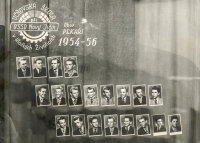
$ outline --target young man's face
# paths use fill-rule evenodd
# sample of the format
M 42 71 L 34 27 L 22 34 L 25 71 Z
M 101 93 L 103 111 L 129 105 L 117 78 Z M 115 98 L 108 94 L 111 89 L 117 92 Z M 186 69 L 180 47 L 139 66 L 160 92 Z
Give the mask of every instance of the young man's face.
M 42 89 L 38 91 L 39 95 L 43 98 L 44 98 L 46 93 L 46 89 L 44 88 L 40 88 Z
M 83 121 L 81 121 L 78 119 L 74 121 L 75 124 L 77 128 L 81 128 L 83 124 Z
M 157 122 L 158 126 L 161 126 L 162 124 L 162 119 L 158 119 Z
M 109 119 L 108 120 L 108 126 L 111 128 L 115 127 L 114 126 L 114 122 L 113 118 Z
M 108 98 L 110 98 L 111 94 L 110 90 L 104 90 L 105 96 Z
M 57 69 L 58 69 L 59 64 L 57 60 L 52 60 L 51 65 L 54 70 Z
M 98 120 L 97 119 L 93 119 L 92 122 L 92 126 L 95 128 L 99 127 L 98 126 Z
M 133 123 L 128 119 L 130 118 L 124 118 L 124 126 L 127 127 L 131 125 Z
M 22 69 L 26 69 L 27 65 L 27 64 L 26 60 L 21 60 L 23 61 L 20 61 L 19 67 Z
M 72 61 L 66 61 L 66 67 L 68 71 L 72 70 L 74 66 Z
M 63 120 L 59 120 L 59 124 L 61 128 L 62 128 L 66 127 L 66 123 L 65 119 L 61 119 Z
M 88 95 L 89 97 L 93 97 L 95 94 L 95 93 L 93 89 L 88 89 L 87 92 L 88 90 Z
M 63 89 L 56 89 L 56 92 L 55 93 L 57 98 L 61 97 L 63 93 L 62 90 Z
M 137 89 L 136 92 L 137 97 L 139 97 L 139 98 L 143 96 L 143 94 L 142 89 Z
M 120 89 L 120 94 L 122 98 L 126 97 L 127 95 L 126 89 Z
M 160 93 L 156 90 L 153 89 L 152 92 L 152 96 L 153 98 L 157 98 L 158 97 Z
M 35 67 L 38 69 L 42 69 L 43 65 L 42 61 L 41 60 L 37 60 L 35 64 Z
M 71 94 L 73 98 L 77 99 L 79 94 L 78 90 L 72 90 L 72 93 Z
M 146 120 L 142 118 L 142 119 L 139 120 L 139 122 L 141 126 L 141 127 L 145 127 L 147 122 L 148 121 L 144 121 Z
M 177 119 L 173 119 L 172 122 L 172 126 L 176 128 L 178 124 L 178 120 Z

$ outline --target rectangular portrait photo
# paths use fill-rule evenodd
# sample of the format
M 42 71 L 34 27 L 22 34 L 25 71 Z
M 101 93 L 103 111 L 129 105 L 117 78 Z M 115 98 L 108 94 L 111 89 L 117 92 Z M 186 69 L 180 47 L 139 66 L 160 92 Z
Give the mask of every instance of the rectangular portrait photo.
M 85 119 L 85 115 L 83 114 L 80 114 L 76 115 L 71 115 L 71 119 L 72 131 L 72 136 L 86 136 L 86 128 Z
M 66 98 L 65 85 L 63 84 L 59 84 L 61 85 L 52 85 L 51 88 L 52 102 L 53 107 L 66 106 Z
M 56 137 L 59 137 L 70 136 L 70 129 L 69 120 L 69 116 L 67 115 L 56 115 L 55 118 L 56 132 Z
M 133 100 L 134 104 L 133 102 L 134 106 L 138 107 L 136 106 L 147 106 L 147 102 L 146 91 L 146 85 L 144 84 L 140 85 L 134 85 L 132 86 Z
M 92 85 L 85 85 L 83 86 L 84 90 L 84 98 L 85 102 L 84 100 L 85 104 L 85 107 L 98 106 L 99 106 L 99 101 L 98 92 L 98 88 L 96 84 Z
M 63 62 L 64 72 L 65 78 L 74 78 L 79 76 L 78 69 L 78 65 L 77 56 L 72 56 L 68 57 L 63 57 Z
M 162 91 L 162 87 L 161 84 L 158 84 L 154 85 L 148 85 L 149 100 L 149 105 L 152 106 L 159 106 L 163 105 Z
M 182 130 L 181 115 L 179 114 L 174 114 L 172 115 L 168 115 L 168 120 L 169 124 L 168 122 L 169 127 L 169 131 L 170 135 L 177 135 L 182 134 Z
M 32 57 L 32 61 L 33 75 L 34 78 L 40 78 L 47 77 L 46 61 L 46 57 L 44 56 L 40 56 L 36 57 Z
M 141 115 L 136 115 L 136 119 L 137 133 L 138 136 L 142 136 L 151 135 L 150 121 L 149 114 L 143 114 Z
M 35 85 L 36 100 L 37 106 L 38 107 L 47 106 L 51 106 L 50 97 L 49 85 L 48 84 L 45 84 L 41 85 Z
M 82 92 L 81 85 L 79 84 L 75 84 L 77 85 L 67 85 L 67 89 L 68 99 L 69 107 L 72 107 L 83 106 L 82 96 Z
M 167 125 L 165 118 L 165 114 L 154 114 L 156 115 L 152 115 L 152 119 L 153 129 L 153 134 L 154 136 L 167 135 L 167 130 L 166 123 Z
M 88 126 L 88 133 L 89 137 L 101 136 L 103 135 L 102 124 L 101 114 L 96 114 L 98 115 L 89 115 L 87 116 Z
M 119 136 L 118 122 L 118 118 L 117 114 L 112 114 L 114 115 L 104 115 L 104 126 L 105 130 L 104 128 L 105 136 L 105 137 L 108 136 Z
M 32 77 L 31 68 L 30 60 L 30 56 L 24 56 L 22 57 L 16 57 L 17 74 L 17 78 L 30 78 Z
M 125 115 L 120 115 L 120 120 L 121 132 L 121 136 L 126 136 L 135 135 L 134 119 L 134 118 L 133 114 L 123 114 Z
M 100 85 L 100 89 L 101 99 L 101 106 L 115 106 L 115 101 L 114 90 L 114 86 L 111 84 L 107 85 Z
M 118 106 L 131 106 L 130 90 L 130 85 L 116 85 L 116 89 L 118 101 Z
M 54 56 L 52 57 L 47 57 L 48 68 L 48 72 L 49 78 L 56 78 L 63 77 L 62 64 L 61 56 Z

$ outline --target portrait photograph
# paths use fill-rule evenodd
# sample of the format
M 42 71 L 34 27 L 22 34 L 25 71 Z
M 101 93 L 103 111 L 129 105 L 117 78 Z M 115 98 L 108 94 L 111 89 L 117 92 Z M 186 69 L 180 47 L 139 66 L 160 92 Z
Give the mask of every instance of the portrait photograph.
M 46 61 L 46 57 L 44 56 L 39 56 L 37 57 L 32 57 L 32 63 L 33 77 L 36 78 L 40 78 L 47 77 L 47 70 Z
M 114 88 L 113 84 L 108 84 L 110 85 L 100 85 L 100 89 L 101 99 L 101 106 L 113 106 L 115 105 L 115 101 Z
M 85 107 L 98 106 L 99 106 L 99 103 L 98 90 L 97 84 L 93 84 L 95 85 L 85 85 L 83 86 L 84 90 L 84 97 Z
M 169 131 L 170 135 L 177 135 L 182 134 L 182 130 L 181 115 L 179 114 L 175 114 L 171 115 L 168 115 L 168 119 Z
M 61 137 L 70 136 L 70 130 L 69 119 L 69 115 L 56 115 L 55 118 L 56 132 L 56 137 Z
M 140 115 L 136 115 L 136 119 L 137 133 L 138 136 L 142 136 L 151 135 L 151 130 L 150 121 L 149 114 L 144 114 Z
M 162 88 L 161 84 L 157 84 L 155 85 L 148 85 L 148 89 L 149 95 L 148 93 L 149 97 L 149 106 L 159 106 L 163 105 L 162 89 Z
M 118 106 L 131 106 L 130 90 L 130 85 L 116 85 L 117 98 L 117 102 Z
M 165 117 L 165 114 L 154 114 L 156 115 L 152 115 L 152 119 L 153 129 L 153 134 L 154 136 L 167 135 L 167 126 L 165 125 L 167 125 Z
M 105 137 L 108 136 L 119 136 L 119 132 L 118 121 L 118 115 L 116 114 L 112 114 L 114 115 L 104 115 L 104 129 Z
M 85 118 L 85 114 L 78 114 L 76 115 L 71 115 L 71 119 L 72 131 L 72 136 L 86 136 L 86 127 Z
M 75 84 L 77 85 L 67 85 L 67 91 L 68 99 L 69 107 L 72 107 L 83 106 L 82 89 L 80 84 Z
M 62 63 L 61 56 L 54 56 L 52 57 L 47 57 L 48 68 L 48 72 L 49 78 L 56 78 L 63 77 Z
M 59 84 L 61 85 L 52 85 L 51 87 L 52 103 L 53 107 L 64 106 L 68 105 L 66 103 L 66 98 L 65 85 L 63 84 Z
M 79 77 L 78 69 L 78 65 L 77 56 L 72 56 L 68 57 L 63 57 L 63 62 L 64 74 L 65 78 L 72 78 Z
M 17 73 L 17 78 L 31 78 L 32 76 L 31 67 L 30 60 L 30 56 L 25 56 L 21 57 L 16 57 L 16 61 Z
M 121 132 L 121 136 L 126 136 L 135 135 L 134 119 L 134 118 L 133 114 L 122 114 L 124 115 L 120 115 L 120 120 Z
M 49 85 L 48 84 L 44 84 L 42 85 L 35 85 L 36 100 L 37 107 L 47 106 L 51 106 L 49 89 Z
M 137 107 L 138 106 L 147 106 L 147 102 L 146 89 L 146 85 L 144 84 L 140 84 L 142 85 L 132 85 L 132 89 L 133 101 L 133 105 Z
M 89 115 L 87 116 L 88 128 L 88 133 L 89 137 L 100 136 L 104 135 L 103 134 L 102 125 L 102 121 L 101 114 L 96 114 L 98 115 Z

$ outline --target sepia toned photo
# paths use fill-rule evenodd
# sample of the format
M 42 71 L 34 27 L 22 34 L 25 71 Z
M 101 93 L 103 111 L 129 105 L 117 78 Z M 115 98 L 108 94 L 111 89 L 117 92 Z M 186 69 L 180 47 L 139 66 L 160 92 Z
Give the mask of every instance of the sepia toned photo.
M 181 115 L 179 114 L 174 114 L 172 115 L 168 115 L 168 120 L 169 124 L 168 122 L 169 127 L 169 131 L 170 135 L 177 135 L 182 134 L 182 130 Z
M 32 77 L 31 68 L 30 60 L 30 56 L 25 56 L 21 57 L 16 57 L 17 74 L 17 77 L 20 78 L 28 78 Z
M 51 88 L 52 101 L 52 105 L 55 107 L 60 106 L 66 106 L 66 100 L 65 85 L 63 84 L 59 85 L 52 85 Z
M 124 136 L 135 135 L 134 121 L 134 117 L 133 114 L 123 114 L 125 115 L 120 115 L 120 121 L 121 131 L 121 135 Z
M 167 135 L 166 123 L 167 125 L 165 118 L 165 114 L 154 114 L 156 115 L 152 115 L 152 119 L 153 129 L 153 134 L 154 136 Z
M 46 57 L 44 56 L 41 56 L 37 57 L 32 57 L 32 61 L 33 75 L 34 78 L 40 78 L 47 77 L 46 61 Z
M 146 90 L 146 88 L 145 84 L 141 84 L 143 85 L 134 85 L 132 86 L 133 92 L 133 102 L 134 106 L 147 106 Z
M 48 68 L 48 72 L 49 78 L 54 78 L 63 77 L 62 64 L 61 56 L 54 56 L 52 57 L 47 57 Z
M 117 95 L 118 101 L 118 106 L 130 106 L 131 105 L 130 90 L 130 85 L 117 85 L 116 88 Z
M 117 136 L 119 135 L 118 122 L 118 118 L 117 114 L 112 114 L 114 115 L 104 115 L 104 126 L 105 136 Z
M 69 119 L 69 115 L 56 115 L 55 118 L 56 131 L 56 135 L 57 137 L 61 137 L 70 136 L 70 132 Z
M 82 92 L 81 85 L 79 84 L 75 84 L 77 85 L 67 85 L 68 100 L 69 106 L 70 107 L 74 107 L 81 106 L 83 105 L 82 96 Z
M 49 85 L 48 84 L 45 84 L 41 85 L 35 85 L 35 86 L 36 99 L 37 107 L 46 106 L 51 106 L 50 97 Z
M 89 115 L 87 116 L 88 126 L 88 133 L 89 137 L 98 136 L 102 136 L 103 134 L 102 127 L 102 123 L 101 114 L 96 114 L 98 115 Z
M 72 131 L 72 136 L 85 136 L 86 134 L 86 128 L 85 119 L 85 115 L 83 114 L 79 114 L 77 115 L 71 115 L 71 119 Z
M 85 102 L 84 100 L 85 104 L 85 107 L 95 106 L 99 106 L 99 100 L 98 93 L 98 89 L 96 84 L 92 85 L 85 85 L 83 86 L 84 90 L 84 98 Z
M 63 62 L 64 72 L 65 78 L 72 78 L 77 77 L 79 76 L 78 71 L 78 65 L 77 58 L 76 56 L 73 56 L 69 57 L 63 57 Z
M 162 87 L 161 84 L 158 84 L 154 85 L 148 85 L 149 95 L 149 105 L 152 106 L 158 106 L 163 105 L 162 91 Z
M 138 136 L 142 136 L 151 135 L 151 131 L 150 122 L 149 114 L 144 114 L 140 115 L 136 115 L 136 119 L 137 133 Z
M 111 84 L 108 84 L 110 85 L 100 85 L 101 100 L 101 106 L 114 106 L 115 104 L 114 88 L 115 87 Z

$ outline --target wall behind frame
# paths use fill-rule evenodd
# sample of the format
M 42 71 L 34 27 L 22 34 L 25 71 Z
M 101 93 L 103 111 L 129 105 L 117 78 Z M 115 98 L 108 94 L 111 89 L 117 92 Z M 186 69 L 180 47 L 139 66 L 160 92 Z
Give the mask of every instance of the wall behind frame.
M 24 142 L 53 143 L 72 142 L 76 142 L 80 141 L 85 142 L 127 142 L 178 143 L 199 142 L 198 134 L 200 130 L 198 119 L 200 119 L 199 110 L 199 69 L 200 65 L 199 56 L 199 27 L 198 23 L 199 19 L 199 2 L 194 0 L 190 1 L 182 0 L 165 0 L 167 1 L 155 0 L 151 1 L 145 0 L 124 0 L 94 0 L 96 1 L 88 0 L 39 0 L 36 5 L 46 4 L 54 11 L 61 26 L 63 29 L 63 23 L 68 20 L 68 16 L 71 14 L 77 19 L 85 18 L 91 23 L 98 27 L 98 30 L 88 27 L 84 37 L 98 37 L 98 45 L 94 48 L 89 47 L 69 48 L 57 46 L 60 35 L 56 34 L 57 38 L 49 48 L 40 52 L 34 51 L 25 51 L 15 43 L 11 36 L 9 40 L 11 53 L 10 56 L 10 98 L 9 110 L 10 120 L 5 120 L 10 122 L 9 135 L 6 137 L 8 142 Z M 84 85 L 91 84 L 115 84 L 129 84 L 133 85 L 138 84 L 162 84 L 164 102 L 164 106 L 154 107 L 144 107 L 140 108 L 126 107 L 121 108 L 111 107 L 107 111 L 104 107 L 86 108 L 79 107 L 79 108 L 60 107 L 54 108 L 52 107 L 36 108 L 34 86 L 40 84 L 47 84 L 80 84 Z M 54 115 L 69 114 L 86 114 L 90 115 L 99 113 L 103 114 L 126 114 L 133 113 L 134 115 L 143 114 L 160 114 L 164 113 L 167 115 L 176 113 L 181 114 L 182 120 L 183 134 L 176 136 L 165 136 L 155 137 L 151 136 L 141 137 L 136 136 L 132 137 L 115 137 L 111 138 L 99 137 L 92 138 L 86 137 L 74 137 L 56 138 L 54 119 Z M 63 56 L 78 56 L 79 63 L 79 67 L 87 66 L 89 70 L 80 72 L 79 78 L 71 79 L 51 79 L 45 78 L 39 79 L 17 79 L 15 60 L 16 56 L 28 56 L 38 56 L 42 55 L 49 56 L 59 55 Z M 32 0 L 11 0 L 11 14 L 18 8 L 28 3 L 36 2 Z

